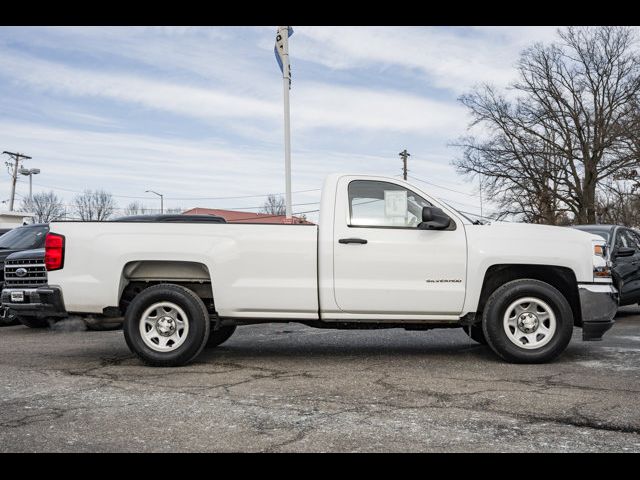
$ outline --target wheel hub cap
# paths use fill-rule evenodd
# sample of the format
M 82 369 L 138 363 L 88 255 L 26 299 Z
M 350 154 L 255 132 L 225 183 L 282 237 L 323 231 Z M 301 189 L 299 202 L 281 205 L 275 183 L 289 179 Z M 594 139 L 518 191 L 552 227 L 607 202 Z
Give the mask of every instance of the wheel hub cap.
M 176 330 L 176 322 L 172 317 L 168 316 L 163 316 L 158 319 L 155 326 L 156 329 L 159 334 L 166 337 L 172 336 Z
M 504 332 L 509 340 L 518 347 L 524 349 L 538 349 L 546 345 L 553 339 L 556 332 L 557 320 L 554 311 L 548 303 L 541 299 L 532 297 L 521 297 L 512 302 L 505 310 L 503 321 Z
M 518 321 L 518 326 L 519 330 L 525 333 L 531 333 L 537 330 L 540 322 L 538 318 L 535 314 L 527 312 L 520 315 Z

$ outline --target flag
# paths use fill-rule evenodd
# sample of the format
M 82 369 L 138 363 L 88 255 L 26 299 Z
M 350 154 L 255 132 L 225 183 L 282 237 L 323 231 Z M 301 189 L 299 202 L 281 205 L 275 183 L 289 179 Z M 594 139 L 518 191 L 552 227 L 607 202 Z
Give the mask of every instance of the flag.
M 291 26 L 279 26 L 277 31 L 276 40 L 274 48 L 274 53 L 280 69 L 283 74 L 289 81 L 291 84 L 291 69 L 289 63 L 289 71 L 285 74 L 283 67 L 283 59 L 285 54 L 288 55 L 288 51 L 285 52 L 284 47 L 283 35 L 285 30 L 287 31 L 287 38 L 289 38 L 294 32 Z

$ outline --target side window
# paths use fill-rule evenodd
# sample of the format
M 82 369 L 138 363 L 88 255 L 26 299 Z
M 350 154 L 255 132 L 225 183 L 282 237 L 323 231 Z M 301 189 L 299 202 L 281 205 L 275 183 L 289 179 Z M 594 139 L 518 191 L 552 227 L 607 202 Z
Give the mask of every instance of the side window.
M 624 234 L 624 230 L 620 228 L 619 228 L 616 233 L 615 238 L 615 248 L 624 247 L 628 246 L 627 245 L 627 241 Z
M 350 213 L 349 226 L 367 226 L 374 227 L 407 228 L 416 227 L 422 220 L 422 208 L 432 204 L 427 201 L 412 191 L 398 185 L 387 182 L 363 180 L 355 180 L 350 183 L 348 189 Z
M 625 246 L 636 249 L 636 250 L 640 249 L 640 245 L 638 243 L 638 238 L 637 240 L 635 233 L 630 230 L 626 229 L 622 231 L 623 235 L 623 240 L 626 244 Z

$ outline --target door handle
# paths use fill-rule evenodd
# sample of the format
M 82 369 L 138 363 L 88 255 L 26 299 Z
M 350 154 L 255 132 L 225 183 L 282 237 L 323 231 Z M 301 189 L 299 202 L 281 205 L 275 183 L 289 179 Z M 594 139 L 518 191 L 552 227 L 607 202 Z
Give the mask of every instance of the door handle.
M 339 239 L 339 243 L 344 244 L 348 244 L 352 243 L 357 244 L 366 244 L 369 242 L 365 239 L 355 238 L 342 238 L 344 239 Z

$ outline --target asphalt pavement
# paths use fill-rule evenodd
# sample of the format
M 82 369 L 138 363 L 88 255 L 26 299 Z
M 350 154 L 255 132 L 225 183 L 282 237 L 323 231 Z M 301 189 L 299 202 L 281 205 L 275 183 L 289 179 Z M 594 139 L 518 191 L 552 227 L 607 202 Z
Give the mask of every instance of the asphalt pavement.
M 398 329 L 350 331 L 316 329 L 296 324 L 272 324 L 241 327 L 224 345 L 204 352 L 194 364 L 180 368 L 161 369 L 144 366 L 127 348 L 122 331 L 91 332 L 72 322 L 52 330 L 34 330 L 21 326 L 0 328 L 0 452 L 145 452 L 150 451 L 369 452 L 388 451 L 411 452 L 640 452 L 640 307 L 621 310 L 616 324 L 600 342 L 582 342 L 579 328 L 565 353 L 553 363 L 541 365 L 514 365 L 502 362 L 486 347 L 473 343 L 460 328 L 411 332 Z

